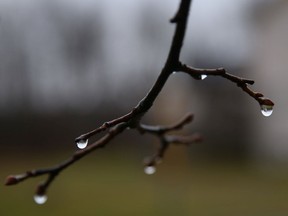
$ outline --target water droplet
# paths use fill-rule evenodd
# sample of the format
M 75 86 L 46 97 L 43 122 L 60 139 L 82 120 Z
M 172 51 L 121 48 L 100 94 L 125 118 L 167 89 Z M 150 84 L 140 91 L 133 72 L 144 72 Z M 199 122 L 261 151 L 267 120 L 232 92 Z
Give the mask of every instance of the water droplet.
M 156 170 L 155 166 L 147 166 L 144 168 L 144 172 L 148 175 L 151 175 L 155 173 L 156 171 Z
M 176 74 L 178 72 L 174 72 L 171 74 Z
M 201 80 L 203 80 L 208 77 L 207 76 L 206 74 L 202 74 L 200 77 Z
M 88 143 L 88 139 L 84 140 L 86 139 L 82 139 L 82 140 L 77 141 L 77 143 L 76 143 L 78 148 L 81 149 L 83 149 L 87 147 Z
M 34 197 L 34 201 L 38 204 L 40 205 L 44 204 L 47 200 L 48 198 L 45 194 L 43 195 L 37 195 L 37 193 Z
M 271 116 L 271 115 L 273 112 L 273 106 L 271 105 L 261 105 L 261 111 L 264 116 L 267 117 Z

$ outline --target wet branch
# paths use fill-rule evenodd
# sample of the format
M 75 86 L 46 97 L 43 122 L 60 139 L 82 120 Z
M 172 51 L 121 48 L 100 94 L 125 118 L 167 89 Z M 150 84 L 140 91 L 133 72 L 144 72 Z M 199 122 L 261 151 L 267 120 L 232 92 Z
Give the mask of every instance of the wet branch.
M 179 130 L 183 128 L 184 126 L 192 121 L 194 117 L 192 113 L 189 113 L 186 115 L 176 123 L 171 125 L 165 126 L 158 126 L 160 125 L 154 126 L 142 124 L 139 124 L 138 129 L 140 133 L 149 133 L 162 135 L 162 134 L 175 130 Z
M 196 133 L 191 135 L 186 136 L 180 135 L 168 135 L 169 132 L 173 131 L 180 130 L 186 125 L 193 121 L 193 114 L 189 113 L 177 122 L 174 124 L 166 126 L 158 126 L 160 125 L 154 126 L 142 124 L 140 124 L 139 123 L 138 130 L 141 134 L 148 133 L 153 135 L 157 137 L 160 141 L 160 145 L 158 149 L 154 155 L 148 158 L 144 161 L 144 165 L 147 167 L 148 171 L 152 169 L 155 170 L 155 166 L 161 162 L 170 144 L 175 144 L 188 145 L 202 141 L 202 136 Z M 149 174 L 153 174 L 151 173 L 147 172 L 145 173 Z
M 48 175 L 47 180 L 42 183 L 39 184 L 36 190 L 36 194 L 40 196 L 46 194 L 46 191 L 49 186 L 58 174 L 62 172 L 62 171 L 76 162 L 88 154 L 95 150 L 99 148 L 102 148 L 108 143 L 115 137 L 119 134 L 123 132 L 127 127 L 127 123 L 121 123 L 110 129 L 108 133 L 100 139 L 93 143 L 83 150 L 80 150 L 76 151 L 72 157 L 60 164 L 53 167 L 33 170 L 31 171 L 27 171 L 26 173 L 18 175 L 12 175 L 7 177 L 5 184 L 8 185 L 14 185 L 19 183 L 27 179 L 32 177 L 36 177 L 44 175 Z
M 202 137 L 196 133 L 186 136 L 167 134 L 173 131 L 181 129 L 193 120 L 193 114 L 188 114 L 174 124 L 166 126 L 154 126 L 141 124 L 141 119 L 152 106 L 172 72 L 184 72 L 196 79 L 201 79 L 201 75 L 209 75 L 220 76 L 229 80 L 235 83 L 244 91 L 259 102 L 262 107 L 263 105 L 273 107 L 273 102 L 269 99 L 264 97 L 263 94 L 252 91 L 248 86 L 253 84 L 254 80 L 245 79 L 226 73 L 225 69 L 221 68 L 215 69 L 201 69 L 190 67 L 181 63 L 179 59 L 185 34 L 191 0 L 181 0 L 179 8 L 175 16 L 169 21 L 177 26 L 176 27 L 167 59 L 165 64 L 162 70 L 154 84 L 145 97 L 128 113 L 118 118 L 106 122 L 95 129 L 76 138 L 75 142 L 82 145 L 83 149 L 77 151 L 67 160 L 55 166 L 49 168 L 32 170 L 19 175 L 11 175 L 7 177 L 5 185 L 14 185 L 30 178 L 47 175 L 46 181 L 39 184 L 36 191 L 36 197 L 35 201 L 39 204 L 44 203 L 47 199 L 46 194 L 48 188 L 58 175 L 67 168 L 90 153 L 98 149 L 103 147 L 127 129 L 133 129 L 138 130 L 140 134 L 151 134 L 160 139 L 160 145 L 156 153 L 145 162 L 145 173 L 150 174 L 155 173 L 155 167 L 163 158 L 168 148 L 171 144 L 183 145 L 187 145 L 201 141 Z M 101 138 L 86 147 L 89 138 L 101 132 L 106 132 Z
M 265 96 L 261 93 L 253 91 L 252 89 L 248 87 L 248 85 L 252 85 L 255 83 L 254 80 L 243 78 L 227 73 L 225 69 L 224 68 L 208 69 L 203 69 L 191 67 L 184 64 L 179 64 L 179 66 L 177 69 L 178 72 L 183 72 L 188 74 L 194 78 L 197 79 L 201 79 L 202 76 L 220 76 L 234 83 L 253 98 L 261 105 L 259 106 L 273 107 L 274 103 L 268 98 L 264 97 Z

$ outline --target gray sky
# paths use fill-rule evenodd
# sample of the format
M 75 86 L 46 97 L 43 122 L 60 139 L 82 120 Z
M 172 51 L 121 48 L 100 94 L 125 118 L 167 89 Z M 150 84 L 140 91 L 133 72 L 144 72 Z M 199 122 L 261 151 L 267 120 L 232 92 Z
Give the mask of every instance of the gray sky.
M 2 99 L 1 106 L 19 102 L 19 98 L 7 94 L 18 94 L 21 98 L 30 97 L 33 104 L 41 109 L 46 108 L 50 109 L 51 104 L 57 104 L 56 107 L 67 104 L 71 107 L 79 107 L 79 102 L 74 99 L 79 98 L 88 102 L 92 96 L 96 98 L 103 94 L 102 84 L 110 86 L 112 91 L 118 94 L 127 84 L 127 76 L 131 81 L 131 85 L 143 80 L 143 71 L 148 70 L 154 76 L 159 73 L 167 55 L 174 28 L 168 21 L 175 13 L 178 6 L 179 0 L 145 0 L 140 1 L 130 0 L 107 0 L 103 1 L 85 0 L 0 0 L 0 40 L 4 40 L 2 47 L 2 68 L 0 72 L 2 79 L 0 96 Z M 215 59 L 225 59 L 234 64 L 242 64 L 249 56 L 249 26 L 246 19 L 248 6 L 256 1 L 246 0 L 194 0 L 193 4 L 183 51 L 183 59 L 189 55 L 196 56 L 198 52 Z M 64 23 L 63 27 L 80 28 L 82 22 L 89 25 L 90 20 L 95 20 L 101 18 L 100 22 L 104 23 L 103 33 L 104 37 L 102 42 L 104 57 L 110 63 L 100 67 L 103 61 L 97 62 L 91 60 L 83 70 L 68 64 L 63 58 L 63 39 L 59 32 L 58 22 L 54 22 L 57 17 Z M 31 86 L 29 91 L 25 96 L 24 81 L 19 79 L 15 81 L 9 69 L 5 68 L 5 64 L 9 66 L 19 52 L 25 53 L 25 60 L 27 64 L 27 74 L 22 77 L 28 80 Z M 143 30 L 143 26 L 153 23 L 152 36 L 158 38 L 154 44 L 145 43 L 145 37 L 150 37 Z M 103 69 L 106 76 L 105 80 L 100 80 L 97 71 L 101 72 Z M 71 75 L 78 74 L 81 70 L 81 77 Z M 15 54 L 11 49 L 17 49 Z M 7 82 L 6 78 L 10 79 L 11 83 Z M 157 13 L 157 17 L 150 17 Z M 13 83 L 14 90 L 10 90 Z M 97 27 L 94 33 L 98 31 Z

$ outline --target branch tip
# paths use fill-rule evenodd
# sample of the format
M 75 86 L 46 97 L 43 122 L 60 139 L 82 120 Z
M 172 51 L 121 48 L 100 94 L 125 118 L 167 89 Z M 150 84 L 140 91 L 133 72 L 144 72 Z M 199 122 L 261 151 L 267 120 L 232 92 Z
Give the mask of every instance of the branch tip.
M 259 100 L 260 105 L 270 106 L 274 106 L 274 102 L 268 98 L 266 97 L 260 97 L 258 98 Z
M 35 194 L 41 196 L 46 194 L 46 188 L 47 188 L 45 183 L 41 183 L 37 186 Z
M 19 181 L 15 176 L 10 175 L 10 176 L 7 177 L 5 181 L 5 185 L 8 186 L 14 185 L 20 182 Z

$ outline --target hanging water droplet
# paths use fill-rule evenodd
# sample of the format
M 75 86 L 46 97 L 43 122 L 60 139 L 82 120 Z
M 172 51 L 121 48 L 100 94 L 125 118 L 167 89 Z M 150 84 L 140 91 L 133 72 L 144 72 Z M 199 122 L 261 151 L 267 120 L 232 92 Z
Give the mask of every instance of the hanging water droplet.
M 78 141 L 77 142 L 76 144 L 79 149 L 83 149 L 87 147 L 88 143 L 88 139 L 82 139 Z
M 34 201 L 38 204 L 40 205 L 45 203 L 47 201 L 48 197 L 44 194 L 45 195 L 40 195 L 36 194 L 35 196 L 34 194 Z
M 261 112 L 265 117 L 269 117 L 273 112 L 273 106 L 271 105 L 261 105 Z
M 200 77 L 201 80 L 203 80 L 208 77 L 207 76 L 206 74 L 202 74 Z
M 147 166 L 144 168 L 144 172 L 148 175 L 151 175 L 155 173 L 156 171 L 156 170 L 155 166 Z

